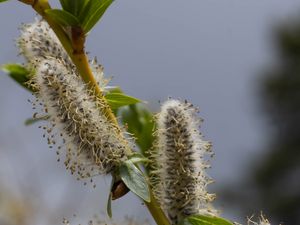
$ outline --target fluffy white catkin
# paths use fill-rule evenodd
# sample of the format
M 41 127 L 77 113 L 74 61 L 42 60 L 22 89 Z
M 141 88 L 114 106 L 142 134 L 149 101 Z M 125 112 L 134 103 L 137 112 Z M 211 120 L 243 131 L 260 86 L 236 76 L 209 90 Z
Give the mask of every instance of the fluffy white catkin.
M 197 116 L 197 110 L 190 104 L 186 102 L 181 102 L 177 100 L 168 100 L 162 106 L 161 111 L 157 118 L 157 150 L 155 160 L 157 164 L 157 170 L 153 172 L 157 179 L 153 186 L 156 190 L 157 194 L 157 198 L 160 202 L 163 208 L 173 225 L 178 224 L 181 219 L 189 215 L 198 214 L 217 214 L 209 203 L 214 199 L 214 195 L 207 193 L 206 186 L 212 181 L 206 176 L 205 169 L 209 167 L 203 156 L 211 154 L 210 148 L 211 146 L 209 142 L 203 141 L 198 129 L 201 120 Z
M 48 139 L 49 148 L 57 147 L 57 153 L 60 161 L 61 152 L 64 151 L 64 163 L 66 167 L 72 174 L 76 174 L 78 179 L 85 178 L 90 178 L 97 174 L 106 174 L 115 169 L 119 162 L 125 159 L 128 152 L 130 152 L 128 143 L 122 136 L 120 128 L 110 122 L 107 118 L 103 109 L 108 104 L 94 94 L 82 80 L 69 56 L 64 49 L 53 31 L 45 21 L 37 19 L 34 23 L 23 25 L 18 42 L 20 52 L 28 62 L 27 66 L 34 72 L 32 78 L 29 82 L 36 91 L 36 99 L 33 103 L 34 109 L 41 108 L 33 117 L 38 117 L 49 116 L 48 125 L 42 127 L 45 131 L 44 137 Z M 93 74 L 102 90 L 105 90 L 108 80 L 104 79 L 103 71 L 103 67 L 97 64 L 97 59 L 90 61 Z
M 65 151 L 65 165 L 72 173 L 76 173 L 79 178 L 91 177 L 96 174 L 105 174 L 110 172 L 117 166 L 119 162 L 125 158 L 128 150 L 128 144 L 119 134 L 120 130 L 107 119 L 103 110 L 102 100 L 96 97 L 91 90 L 88 89 L 86 84 L 84 84 L 81 78 L 68 69 L 64 62 L 54 58 L 48 58 L 40 61 L 36 69 L 36 74 L 31 80 L 38 88 L 36 95 L 38 103 L 42 106 L 42 112 L 50 116 L 48 127 L 43 127 L 50 147 L 57 146 L 59 155 L 61 150 Z

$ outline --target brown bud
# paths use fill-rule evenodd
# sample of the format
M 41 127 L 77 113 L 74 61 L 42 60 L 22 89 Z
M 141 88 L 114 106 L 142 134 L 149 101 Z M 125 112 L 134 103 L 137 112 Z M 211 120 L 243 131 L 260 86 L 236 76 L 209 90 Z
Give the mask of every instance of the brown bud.
M 125 195 L 130 191 L 127 186 L 126 186 L 122 180 L 118 180 L 120 181 L 116 181 L 113 185 L 111 191 L 112 200 L 116 200 L 116 199 L 120 198 Z

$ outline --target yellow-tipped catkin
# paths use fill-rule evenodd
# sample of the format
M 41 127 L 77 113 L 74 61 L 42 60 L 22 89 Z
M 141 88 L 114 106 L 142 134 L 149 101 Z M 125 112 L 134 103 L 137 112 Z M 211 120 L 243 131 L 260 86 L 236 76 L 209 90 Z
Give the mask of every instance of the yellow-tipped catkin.
M 79 178 L 83 178 L 90 177 L 96 174 L 106 174 L 114 170 L 119 163 L 126 158 L 126 153 L 128 150 L 128 144 L 119 134 L 119 128 L 110 122 L 105 115 L 102 99 L 98 98 L 78 76 L 68 69 L 65 64 L 57 59 L 48 58 L 39 62 L 36 69 L 36 73 L 31 82 L 39 89 L 36 93 L 37 101 L 42 107 L 42 112 L 50 116 L 49 121 L 49 125 L 44 127 L 45 132 L 44 136 L 48 139 L 48 144 L 52 147 L 57 146 L 58 150 L 57 155 L 62 149 L 65 153 L 65 166 L 73 173 L 77 174 Z
M 181 102 L 177 100 L 168 100 L 162 105 L 162 109 L 157 118 L 157 143 L 155 157 L 155 164 L 157 164 L 157 168 L 153 173 L 156 180 L 153 185 L 157 194 L 157 198 L 173 225 L 178 224 L 180 220 L 187 216 L 197 214 L 217 214 L 210 204 L 214 197 L 214 195 L 208 193 L 206 187 L 212 180 L 205 174 L 205 169 L 209 167 L 208 163 L 204 159 L 205 155 L 211 154 L 210 148 L 212 144 L 202 140 L 202 136 L 199 132 L 198 128 L 201 120 L 197 116 L 197 110 L 190 104 L 186 102 Z

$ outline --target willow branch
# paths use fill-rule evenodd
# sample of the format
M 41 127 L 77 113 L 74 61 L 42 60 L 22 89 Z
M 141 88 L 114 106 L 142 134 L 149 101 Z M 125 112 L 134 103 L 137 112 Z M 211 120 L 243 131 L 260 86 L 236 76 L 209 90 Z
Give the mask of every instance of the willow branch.
M 51 19 L 44 11 L 51 8 L 47 0 L 19 0 L 19 1 L 32 6 L 33 9 L 47 22 L 54 32 L 60 41 L 62 45 L 68 54 L 75 65 L 78 71 L 82 78 L 95 92 L 106 104 L 104 110 L 108 119 L 116 125 L 116 127 L 119 127 L 118 123 L 116 118 L 103 95 L 102 91 L 98 85 L 93 75 L 92 71 L 90 67 L 88 58 L 85 52 L 84 46 L 85 44 L 85 35 L 80 27 L 73 27 L 71 31 L 71 39 L 66 33 L 61 26 Z M 150 190 L 151 199 L 151 203 L 145 202 L 145 203 L 149 211 L 158 225 L 171 225 Z

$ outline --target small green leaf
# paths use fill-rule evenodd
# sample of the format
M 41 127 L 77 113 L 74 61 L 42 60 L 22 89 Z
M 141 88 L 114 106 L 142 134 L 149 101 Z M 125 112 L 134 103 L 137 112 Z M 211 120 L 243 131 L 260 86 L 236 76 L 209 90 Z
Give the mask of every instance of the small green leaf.
M 8 73 L 9 76 L 22 86 L 27 89 L 31 91 L 33 91 L 27 84 L 26 86 L 26 82 L 30 80 L 30 73 L 26 68 L 21 65 L 17 64 L 6 64 L 0 67 L 4 72 Z
M 128 161 L 133 162 L 131 163 L 135 164 L 143 162 L 150 162 L 150 160 L 142 155 L 142 154 L 138 152 L 134 152 L 131 156 L 130 154 Z
M 86 7 L 90 1 L 91 0 L 60 0 L 61 5 L 64 10 L 70 13 L 78 18 L 81 13 L 81 12 L 86 10 Z
M 82 27 L 86 34 L 87 33 L 88 33 L 100 19 L 103 15 L 107 9 L 112 3 L 115 0 L 101 0 L 103 1 L 95 0 L 91 0 L 91 5 L 89 5 L 89 10 L 84 19 L 82 25 Z
M 26 120 L 25 121 L 25 125 L 28 126 L 40 121 L 44 121 L 49 119 L 51 117 L 47 116 L 42 116 L 44 117 L 30 118 Z
M 60 0 L 61 5 L 64 10 L 70 12 L 72 12 L 71 7 L 71 2 L 75 0 Z
M 76 16 L 77 16 L 82 8 L 82 5 L 83 7 L 85 1 L 83 0 L 72 0 L 72 14 Z
M 136 98 L 123 94 L 125 93 L 110 92 L 106 94 L 105 97 L 107 99 L 108 103 L 112 109 L 117 109 L 123 106 L 135 104 L 139 102 L 140 102 L 140 100 Z
M 111 190 L 113 186 L 115 179 L 112 175 L 112 178 L 110 188 L 109 195 L 108 197 L 106 211 L 107 209 L 107 215 L 110 217 L 108 218 L 112 218 L 112 207 L 111 209 L 112 195 Z
M 93 0 L 85 0 L 84 4 L 78 15 L 78 19 L 80 20 L 81 24 L 82 24 L 89 14 L 90 14 L 93 3 Z
M 149 187 L 147 183 L 146 179 L 144 175 L 132 162 L 128 161 L 126 161 L 120 166 L 119 170 L 121 179 L 122 179 L 125 184 L 131 191 L 144 200 L 148 202 L 150 202 L 150 196 Z
M 78 2 L 78 5 L 76 7 L 77 10 L 75 16 L 76 14 L 77 18 L 79 18 L 80 21 L 83 22 L 83 20 L 81 20 L 82 16 L 84 16 L 84 14 L 85 10 L 89 8 L 89 6 L 90 0 L 81 0 L 76 2 Z
M 119 86 L 110 86 L 108 87 L 107 88 L 107 92 L 112 93 L 123 93 L 123 92 Z
M 0 3 L 8 1 L 9 0 L 0 0 Z
M 228 220 L 218 217 L 213 216 L 197 215 L 193 215 L 186 218 L 182 221 L 181 225 L 233 225 L 233 223 L 228 221 Z
M 107 204 L 107 216 L 108 214 L 109 218 L 112 218 L 112 209 L 111 205 L 112 199 L 111 193 L 109 193 Z
M 79 20 L 73 15 L 69 12 L 64 10 L 56 9 L 48 9 L 44 11 L 48 14 L 52 19 L 58 23 L 63 26 L 79 26 L 80 24 Z

